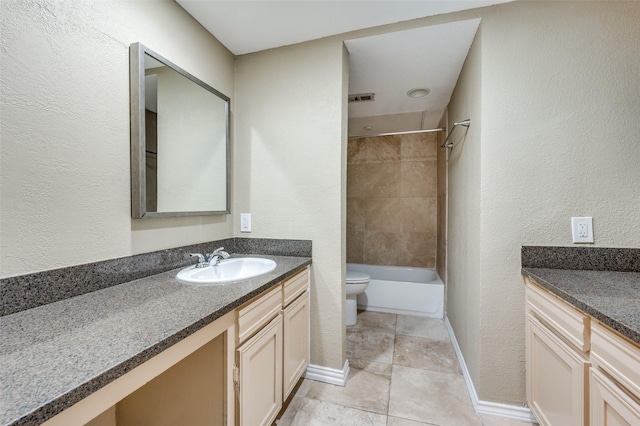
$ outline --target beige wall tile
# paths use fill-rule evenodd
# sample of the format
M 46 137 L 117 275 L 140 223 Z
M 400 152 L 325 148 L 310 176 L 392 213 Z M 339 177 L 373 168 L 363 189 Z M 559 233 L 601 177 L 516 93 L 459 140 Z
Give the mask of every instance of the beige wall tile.
M 355 139 L 349 139 L 347 147 L 347 164 L 365 163 L 367 159 L 366 155 L 367 155 L 365 147 L 366 145 L 366 139 L 357 138 Z
M 437 228 L 436 243 L 437 247 L 436 256 L 436 268 L 439 275 L 444 282 L 445 280 L 446 258 L 446 195 L 441 195 L 437 197 Z
M 404 198 L 398 199 L 399 211 L 399 216 L 401 223 L 402 232 L 427 232 L 432 234 L 436 234 L 437 216 L 437 203 L 435 197 L 419 198 L 415 197 L 413 198 Z
M 347 198 L 347 218 L 346 222 L 347 230 L 358 231 L 365 231 L 365 225 L 366 215 L 365 217 L 367 198 Z
M 402 232 L 402 217 L 405 213 L 399 198 L 371 198 L 366 201 L 365 226 L 365 232 L 383 231 L 386 232 Z
M 442 144 L 446 136 L 445 133 L 438 133 L 437 138 L 437 145 L 438 147 L 437 156 L 437 229 L 436 242 L 437 246 L 436 253 L 436 269 L 442 281 L 446 284 L 446 268 L 447 234 L 446 230 L 447 222 L 447 156 L 448 150 L 439 148 Z M 446 126 L 448 113 L 446 111 L 439 124 L 442 128 Z
M 371 264 L 422 267 L 435 267 L 437 226 L 437 135 L 433 133 L 424 134 L 402 135 L 352 139 L 348 145 L 347 193 L 347 258 L 349 262 Z
M 401 157 L 401 144 L 399 136 L 381 136 L 383 137 L 366 138 L 367 163 L 383 163 L 398 162 Z
M 413 233 L 402 233 L 403 249 L 399 259 L 397 265 L 402 266 L 412 266 L 430 268 L 435 268 L 435 234 L 411 232 Z
M 388 232 L 365 232 L 364 245 L 364 263 L 374 265 L 397 265 L 395 262 L 402 247 L 401 234 Z
M 374 198 L 385 197 L 396 197 L 400 191 L 400 182 L 401 176 L 400 167 L 401 165 L 398 161 L 393 163 L 375 163 L 366 165 L 366 176 L 363 177 L 366 181 L 365 185 L 366 189 L 366 197 Z
M 400 163 L 400 176 L 401 182 L 400 195 L 404 197 L 428 197 L 437 195 L 437 188 L 436 184 L 437 178 L 436 160 L 424 160 L 426 161 L 406 162 Z
M 356 263 L 360 264 L 364 263 L 364 245 L 365 235 L 364 231 L 360 231 L 347 229 L 346 236 L 346 261 L 349 263 Z
M 422 134 L 417 134 L 403 135 L 401 141 L 401 161 L 422 161 L 430 159 L 436 159 L 437 153 L 436 141 L 437 137 L 435 133 L 426 133 Z
M 364 263 L 375 265 L 406 266 L 433 268 L 435 265 L 435 238 L 434 234 L 412 232 L 414 233 L 372 232 L 365 232 L 364 253 Z
M 367 175 L 367 168 L 365 164 L 353 164 L 348 166 L 347 171 L 347 198 L 364 198 L 368 196 L 367 189 L 368 180 Z

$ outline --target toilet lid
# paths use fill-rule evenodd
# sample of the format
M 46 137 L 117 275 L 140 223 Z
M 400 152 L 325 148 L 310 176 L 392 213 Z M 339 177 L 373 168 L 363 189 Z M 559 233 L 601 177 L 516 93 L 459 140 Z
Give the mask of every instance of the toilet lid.
M 368 274 L 357 271 L 355 271 L 347 270 L 346 275 L 346 282 L 349 283 L 361 283 L 368 282 L 370 281 L 370 277 Z

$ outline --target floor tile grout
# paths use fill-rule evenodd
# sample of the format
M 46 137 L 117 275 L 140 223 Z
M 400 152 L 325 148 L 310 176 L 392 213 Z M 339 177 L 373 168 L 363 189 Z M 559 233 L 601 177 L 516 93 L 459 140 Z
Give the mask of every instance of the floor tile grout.
M 387 402 L 386 417 L 385 425 L 388 425 L 389 419 L 389 409 L 391 405 L 391 389 L 393 381 L 393 370 L 395 355 L 396 338 L 398 329 L 398 317 L 396 314 L 395 316 L 394 337 L 393 342 L 393 346 L 391 360 L 391 373 L 389 383 L 389 393 L 387 398 Z
M 347 386 L 343 387 L 311 381 L 305 394 L 293 403 L 288 417 L 290 422 L 277 423 L 283 426 L 295 426 L 324 424 L 347 425 L 373 424 L 378 426 L 405 425 L 445 426 L 450 424 L 480 426 L 526 426 L 530 423 L 510 422 L 500 418 L 491 420 L 476 414 L 469 400 L 459 395 L 467 396 L 466 387 L 455 352 L 449 354 L 451 341 L 442 321 L 420 317 L 365 311 L 358 313 L 358 324 L 347 328 L 347 356 L 354 361 Z M 378 398 L 385 389 L 379 386 L 388 386 L 386 400 Z M 387 359 L 389 340 L 391 358 L 389 363 L 380 359 Z M 391 404 L 395 401 L 395 412 L 391 415 Z M 408 400 L 418 401 L 416 406 L 409 405 Z M 413 339 L 398 340 L 398 336 L 405 336 Z M 454 412 L 446 407 L 456 406 Z M 402 352 L 395 353 L 400 347 L 404 348 Z M 438 342 L 432 345 L 426 341 Z

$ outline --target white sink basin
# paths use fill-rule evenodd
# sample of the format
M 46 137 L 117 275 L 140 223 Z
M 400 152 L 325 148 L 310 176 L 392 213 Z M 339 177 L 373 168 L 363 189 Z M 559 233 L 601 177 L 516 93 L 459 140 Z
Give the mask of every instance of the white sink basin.
M 197 285 L 216 285 L 236 281 L 252 278 L 273 271 L 277 265 L 275 261 L 264 258 L 259 258 L 248 257 L 244 258 L 232 258 L 220 261 L 219 265 L 202 268 L 196 268 L 195 265 L 182 270 L 176 275 L 176 279 L 184 284 Z

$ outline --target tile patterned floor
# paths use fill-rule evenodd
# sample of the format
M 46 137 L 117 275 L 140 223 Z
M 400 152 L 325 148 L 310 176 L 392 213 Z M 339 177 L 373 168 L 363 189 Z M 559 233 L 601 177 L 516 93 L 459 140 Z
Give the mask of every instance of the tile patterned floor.
M 288 406 L 276 423 L 279 426 L 318 426 L 333 425 L 356 426 L 364 425 L 383 426 L 419 426 L 423 425 L 452 426 L 530 426 L 533 424 L 486 416 L 477 416 L 473 409 L 466 385 L 445 325 L 442 320 L 365 311 L 358 314 L 358 324 L 347 328 L 347 355 L 350 367 L 350 377 L 346 386 L 342 387 L 304 379 Z

